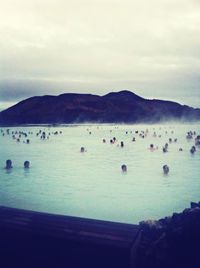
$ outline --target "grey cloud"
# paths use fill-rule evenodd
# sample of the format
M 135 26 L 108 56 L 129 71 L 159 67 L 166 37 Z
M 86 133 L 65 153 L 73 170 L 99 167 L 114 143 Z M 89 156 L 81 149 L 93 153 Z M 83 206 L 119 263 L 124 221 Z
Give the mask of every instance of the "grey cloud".
M 199 89 L 200 83 L 199 79 L 200 67 L 200 5 L 198 0 L 156 0 L 148 1 L 142 0 L 138 1 L 128 0 L 123 1 L 115 0 L 69 0 L 10 0 L 4 1 L 0 0 L 1 6 L 0 14 L 1 18 L 0 33 L 0 102 L 15 101 L 34 95 L 51 94 L 58 94 L 62 92 L 89 92 L 99 94 L 103 94 L 111 90 L 130 89 L 141 95 L 171 99 L 196 106 L 200 102 Z

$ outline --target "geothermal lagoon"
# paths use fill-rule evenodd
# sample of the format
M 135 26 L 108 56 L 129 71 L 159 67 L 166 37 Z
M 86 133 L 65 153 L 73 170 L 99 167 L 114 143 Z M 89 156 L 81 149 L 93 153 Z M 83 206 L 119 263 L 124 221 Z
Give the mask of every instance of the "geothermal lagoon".
M 129 223 L 137 223 L 142 220 L 157 219 L 170 215 L 174 212 L 179 212 L 188 207 L 191 201 L 196 202 L 200 200 L 200 149 L 196 145 L 196 152 L 191 155 L 190 150 L 195 142 L 195 136 L 200 134 L 200 124 L 126 125 L 67 125 L 51 127 L 42 126 L 11 127 L 1 128 L 0 137 L 0 205 L 38 211 L 89 218 Z M 12 160 L 13 168 L 9 170 L 4 169 L 7 158 Z M 169 167 L 169 174 L 164 176 L 162 168 L 166 163 Z M 30 169 L 24 169 L 23 165 L 25 160 L 30 161 Z M 186 138 L 188 130 L 196 133 L 190 139 Z M 127 172 L 123 173 L 120 168 L 124 163 L 127 167 Z M 162 148 L 168 142 L 168 152 L 164 153 Z M 19 132 L 27 133 L 27 138 L 23 135 L 19 136 Z M 117 139 L 114 143 L 109 143 L 114 137 Z M 150 150 L 150 144 L 154 144 L 154 150 Z M 45 139 L 41 138 L 42 132 L 45 132 Z M 85 152 L 80 152 L 81 147 L 85 147 Z M 125 147 L 120 146 L 122 140 Z M 29 138 L 29 144 L 26 143 Z

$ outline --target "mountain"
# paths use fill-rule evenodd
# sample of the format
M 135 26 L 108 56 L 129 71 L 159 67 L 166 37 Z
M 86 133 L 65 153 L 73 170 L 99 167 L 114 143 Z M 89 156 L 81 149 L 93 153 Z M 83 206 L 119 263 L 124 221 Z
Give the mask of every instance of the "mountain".
M 57 96 L 51 96 L 49 95 L 32 97 L 22 101 L 15 105 L 1 112 L 0 113 L 0 124 L 3 125 L 31 124 L 77 123 L 89 122 L 108 123 L 127 123 L 150 122 L 158 122 L 168 120 L 184 120 L 191 121 L 200 120 L 200 109 L 196 109 L 170 101 L 158 100 L 151 100 L 145 99 L 129 91 L 124 90 L 124 91 L 109 93 L 103 96 L 88 94 L 82 94 L 68 93 Z

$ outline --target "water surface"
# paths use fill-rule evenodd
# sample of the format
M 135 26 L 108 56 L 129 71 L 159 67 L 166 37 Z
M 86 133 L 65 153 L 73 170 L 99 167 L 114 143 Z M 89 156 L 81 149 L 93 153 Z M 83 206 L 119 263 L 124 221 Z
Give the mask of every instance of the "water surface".
M 196 134 L 200 134 L 200 124 L 172 124 L 168 125 L 88 125 L 53 127 L 49 128 L 43 126 L 10 128 L 10 134 L 3 136 L 0 132 L 0 205 L 47 212 L 61 214 L 131 223 L 136 223 L 145 219 L 157 219 L 180 211 L 189 206 L 190 201 L 200 201 L 200 151 L 197 147 L 197 152 L 192 156 L 189 151 L 195 139 L 187 140 L 186 135 L 188 130 L 196 131 Z M 26 137 L 21 137 L 19 142 L 12 138 L 12 132 L 20 131 L 33 132 Z M 36 134 L 40 129 L 51 134 L 48 139 L 42 140 Z M 12 159 L 13 168 L 10 172 L 4 169 L 6 159 Z M 173 140 L 167 153 L 162 153 L 162 147 L 170 138 Z M 165 163 L 171 168 L 168 176 L 163 175 L 162 167 Z M 24 170 L 23 165 L 24 160 L 29 160 L 32 167 L 28 170 Z M 125 174 L 121 172 L 121 164 L 126 164 L 129 171 Z M 139 134 L 147 129 L 149 134 L 143 139 Z M 148 147 L 152 143 L 159 148 L 152 152 Z M 116 144 L 110 144 L 110 140 L 115 136 L 117 140 Z M 80 153 L 81 146 L 85 147 L 88 152 Z M 124 141 L 124 149 L 119 146 L 121 141 Z M 28 137 L 30 144 L 23 143 Z M 5 134 L 7 128 L 2 128 Z M 101 142 L 105 137 L 106 143 Z M 134 136 L 136 141 L 131 141 Z M 176 137 L 178 142 L 173 142 Z M 183 151 L 178 151 L 181 146 Z M 54 134 L 57 130 L 59 135 Z M 157 136 L 152 135 L 155 131 Z

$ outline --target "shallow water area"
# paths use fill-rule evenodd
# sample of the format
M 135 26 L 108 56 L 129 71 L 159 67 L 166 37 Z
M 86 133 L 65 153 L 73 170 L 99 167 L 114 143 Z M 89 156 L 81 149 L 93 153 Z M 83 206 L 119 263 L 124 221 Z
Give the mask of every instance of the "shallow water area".
M 54 127 L 42 126 L 10 127 L 9 133 L 5 130 L 9 128 L 1 128 L 0 137 L 0 205 L 67 215 L 130 223 L 137 223 L 142 220 L 149 219 L 157 219 L 170 215 L 174 212 L 181 212 L 192 201 L 200 201 L 200 150 L 198 146 L 194 155 L 189 152 L 194 143 L 195 134 L 192 139 L 186 139 L 187 132 L 191 130 L 198 135 L 200 134 L 200 124 L 163 124 L 161 125 L 70 125 Z M 14 167 L 10 170 L 4 169 L 6 159 L 11 159 Z M 168 164 L 170 171 L 168 175 L 164 175 L 162 168 L 164 164 Z M 30 169 L 23 169 L 24 160 L 30 160 Z M 168 152 L 163 154 L 162 148 L 167 141 L 169 145 Z M 122 174 L 121 167 L 122 163 L 127 165 L 127 172 Z M 22 135 L 18 142 L 19 131 L 27 133 L 27 137 Z M 116 136 L 116 142 L 111 144 L 109 140 Z M 149 150 L 150 144 L 154 144 L 155 150 Z M 83 153 L 79 152 L 82 146 L 87 150 Z M 45 139 L 41 139 L 42 131 L 46 134 Z M 124 141 L 124 148 L 120 146 L 120 141 Z M 31 144 L 25 143 L 28 138 Z M 184 151 L 179 151 L 180 146 Z M 173 139 L 169 144 L 169 138 Z M 107 140 L 104 144 L 103 139 Z M 173 141 L 177 138 L 177 142 Z

